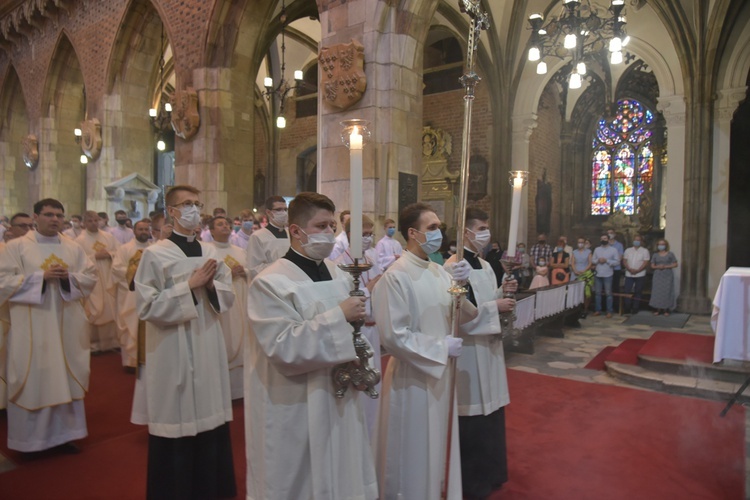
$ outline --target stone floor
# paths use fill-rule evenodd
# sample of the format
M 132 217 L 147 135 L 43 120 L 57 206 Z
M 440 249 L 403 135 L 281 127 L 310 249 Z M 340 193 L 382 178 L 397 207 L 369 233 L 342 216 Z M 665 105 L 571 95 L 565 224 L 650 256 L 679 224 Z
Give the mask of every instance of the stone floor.
M 582 328 L 565 328 L 565 338 L 538 337 L 534 343 L 535 353 L 531 355 L 518 353 L 506 353 L 506 364 L 508 368 L 587 382 L 625 386 L 641 390 L 649 390 L 627 384 L 610 376 L 602 371 L 585 369 L 584 366 L 606 346 L 616 346 L 626 339 L 647 339 L 658 329 L 652 326 L 623 324 L 627 317 L 616 315 L 609 319 L 603 316 L 595 317 L 589 315 L 586 320 L 581 320 Z M 683 328 L 669 328 L 665 330 L 708 335 L 713 335 L 708 316 L 691 315 Z M 745 429 L 745 447 L 746 453 L 745 464 L 746 498 L 750 499 L 750 408 L 746 410 Z

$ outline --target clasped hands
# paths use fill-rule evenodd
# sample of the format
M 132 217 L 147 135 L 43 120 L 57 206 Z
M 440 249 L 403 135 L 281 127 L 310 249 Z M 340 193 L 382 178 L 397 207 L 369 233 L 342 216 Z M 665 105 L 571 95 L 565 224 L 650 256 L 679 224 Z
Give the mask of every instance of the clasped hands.
M 69 279 L 68 269 L 59 264 L 56 264 L 51 266 L 44 272 L 43 277 L 44 280 L 56 279 L 65 280 Z
M 207 259 L 205 263 L 200 267 L 194 270 L 188 282 L 189 288 L 192 290 L 205 286 L 208 290 L 214 290 L 214 285 L 213 281 L 218 269 L 218 262 L 214 259 Z

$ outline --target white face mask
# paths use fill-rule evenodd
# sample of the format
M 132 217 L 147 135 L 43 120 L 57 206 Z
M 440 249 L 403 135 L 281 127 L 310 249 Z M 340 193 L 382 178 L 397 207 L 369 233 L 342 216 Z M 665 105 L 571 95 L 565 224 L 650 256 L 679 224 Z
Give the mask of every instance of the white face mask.
M 363 251 L 369 250 L 371 248 L 373 241 L 373 237 L 371 236 L 363 236 L 362 239 L 362 245 Z
M 182 227 L 189 231 L 193 231 L 200 226 L 200 209 L 194 205 L 189 207 L 182 206 L 182 207 L 177 209 L 180 211 L 180 216 L 178 220 Z
M 428 255 L 429 255 L 439 250 L 442 245 L 442 235 L 441 230 L 437 229 L 432 231 L 423 232 L 416 230 L 425 235 L 426 239 L 425 243 L 420 243 L 422 250 Z
M 322 260 L 328 257 L 331 253 L 335 244 L 335 238 L 333 233 L 316 233 L 309 235 L 307 233 L 300 229 L 308 238 L 307 243 L 301 243 L 301 247 L 305 250 L 306 255 L 313 260 Z
M 283 228 L 287 225 L 288 219 L 288 212 L 272 212 L 272 216 L 273 220 L 275 226 Z
M 491 236 L 490 230 L 484 230 L 475 232 L 471 230 L 468 230 L 476 236 L 471 241 L 477 251 L 477 252 L 481 252 L 490 242 Z

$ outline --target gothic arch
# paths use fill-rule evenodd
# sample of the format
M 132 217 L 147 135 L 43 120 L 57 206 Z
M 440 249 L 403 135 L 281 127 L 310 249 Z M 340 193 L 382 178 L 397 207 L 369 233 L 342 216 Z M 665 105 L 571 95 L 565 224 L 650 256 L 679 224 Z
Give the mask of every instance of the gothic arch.
M 20 80 L 14 66 L 9 64 L 2 86 L 2 95 L 0 95 L 0 156 L 3 160 L 0 170 L 0 213 L 7 214 L 23 211 L 30 213 L 29 198 L 29 172 L 23 162 L 23 149 L 21 141 L 29 134 L 29 120 L 26 102 Z
M 64 30 L 60 35 L 46 78 L 42 100 L 42 124 L 39 136 L 40 150 L 40 165 L 32 175 L 32 189 L 31 198 L 56 197 L 65 205 L 67 213 L 79 213 L 85 208 L 86 192 L 86 167 L 80 164 L 81 148 L 75 141 L 73 132 L 86 117 L 87 106 L 83 71 L 73 45 Z

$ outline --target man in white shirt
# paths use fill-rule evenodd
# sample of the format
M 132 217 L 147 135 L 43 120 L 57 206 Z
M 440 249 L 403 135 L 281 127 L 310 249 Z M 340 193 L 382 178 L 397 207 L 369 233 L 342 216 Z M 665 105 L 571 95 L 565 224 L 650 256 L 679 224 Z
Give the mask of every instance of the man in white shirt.
M 266 213 L 269 222 L 266 227 L 254 232 L 248 241 L 247 250 L 246 266 L 250 273 L 251 280 L 267 267 L 283 256 L 289 250 L 290 242 L 287 229 L 288 213 L 286 201 L 280 196 L 271 196 L 265 201 Z
M 70 218 L 71 228 L 67 229 L 63 232 L 64 235 L 69 237 L 72 239 L 76 239 L 80 235 L 83 230 L 82 225 L 82 219 L 80 215 L 72 215 Z
M 400 242 L 395 239 L 396 229 L 395 221 L 392 219 L 386 219 L 384 223 L 385 235 L 378 242 L 376 246 L 380 267 L 384 271 L 400 257 L 403 251 L 403 248 Z
M 98 280 L 96 287 L 84 303 L 91 326 L 91 349 L 95 352 L 116 349 L 119 345 L 115 320 L 116 313 L 115 294 L 115 284 L 111 276 L 112 260 L 118 246 L 117 240 L 108 232 L 99 229 L 99 215 L 91 210 L 84 213 L 84 223 L 85 229 L 75 241 L 82 246 L 88 257 L 95 263 Z
M 245 351 L 245 415 L 247 470 L 247 497 L 255 500 L 290 499 L 351 499 L 370 500 L 378 498 L 377 483 L 359 392 L 352 387 L 340 398 L 336 397 L 337 387 L 331 374 L 334 366 L 356 359 L 350 322 L 363 320 L 366 314 L 364 297 L 348 297 L 352 284 L 347 275 L 328 260 L 334 242 L 333 229 L 335 206 L 327 196 L 306 192 L 298 195 L 289 206 L 289 232 L 293 243 L 287 253 L 260 273 L 250 285 L 248 308 L 251 330 Z
M 210 230 L 208 226 L 208 220 L 211 220 L 206 218 L 206 223 L 203 229 L 200 234 L 201 241 L 206 242 L 211 242 L 213 241 Z M 226 210 L 220 207 L 217 207 L 213 209 L 212 217 L 226 217 L 227 215 Z
M 240 222 L 241 226 L 240 230 L 233 233 L 230 237 L 230 243 L 241 248 L 246 251 L 249 239 L 256 227 L 259 228 L 259 225 L 251 209 L 244 209 L 240 215 Z
M 112 228 L 108 231 L 113 235 L 120 245 L 126 244 L 134 238 L 134 234 L 133 230 L 127 227 L 128 218 L 126 212 L 122 210 L 115 211 L 115 219 L 118 225 Z
M 8 426 L 8 447 L 23 452 L 35 452 L 55 447 L 68 454 L 79 450 L 70 441 L 86 437 L 87 431 L 83 401 L 89 386 L 89 348 L 87 322 L 81 299 L 91 293 L 96 282 L 95 268 L 81 247 L 70 239 L 59 234 L 64 218 L 64 207 L 58 200 L 46 199 L 34 204 L 34 218 L 38 228 L 10 241 L 0 255 L 0 303 L 9 303 L 10 327 L 7 338 Z
M 335 239 L 335 244 L 330 256 L 330 260 L 335 260 L 339 256 L 345 252 L 349 247 L 349 241 L 347 236 L 347 232 L 345 229 L 346 225 L 350 218 L 350 210 L 345 210 L 340 213 L 339 218 L 341 225 L 341 231 Z
M 627 294 L 624 299 L 624 304 L 625 310 L 631 314 L 637 314 L 640 307 L 642 292 L 646 278 L 646 270 L 650 261 L 650 254 L 648 250 L 642 246 L 642 236 L 636 235 L 633 241 L 633 246 L 625 250 L 623 257 L 623 266 L 625 269 L 625 283 L 623 293 L 628 294 L 633 294 L 632 299 Z

